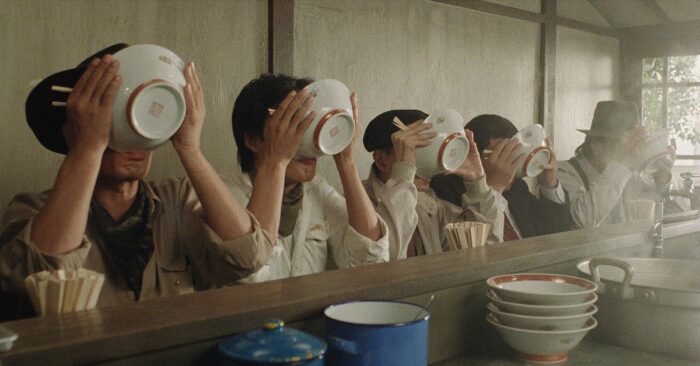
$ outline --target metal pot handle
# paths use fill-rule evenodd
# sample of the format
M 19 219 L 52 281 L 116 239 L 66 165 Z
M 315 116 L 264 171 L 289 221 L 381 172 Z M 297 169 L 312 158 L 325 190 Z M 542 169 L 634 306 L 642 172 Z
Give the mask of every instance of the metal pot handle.
M 611 258 L 592 258 L 589 263 L 589 268 L 594 282 L 598 285 L 600 293 L 606 293 L 606 286 L 601 280 L 598 268 L 601 265 L 607 265 L 621 269 L 625 274 L 621 286 L 620 297 L 627 299 L 633 298 L 633 290 L 631 287 L 631 281 L 634 274 L 634 270 L 631 264 L 622 260 Z M 615 293 L 617 288 L 613 287 L 610 292 Z

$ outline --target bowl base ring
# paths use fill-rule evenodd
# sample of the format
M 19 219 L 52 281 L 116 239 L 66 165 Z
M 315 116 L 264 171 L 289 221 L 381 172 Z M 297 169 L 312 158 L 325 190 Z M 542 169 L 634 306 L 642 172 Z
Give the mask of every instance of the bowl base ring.
M 542 364 L 555 364 L 563 362 L 568 360 L 568 353 L 561 353 L 550 355 L 539 355 L 531 354 L 520 352 L 516 352 L 516 358 L 520 360 L 526 361 L 531 363 Z

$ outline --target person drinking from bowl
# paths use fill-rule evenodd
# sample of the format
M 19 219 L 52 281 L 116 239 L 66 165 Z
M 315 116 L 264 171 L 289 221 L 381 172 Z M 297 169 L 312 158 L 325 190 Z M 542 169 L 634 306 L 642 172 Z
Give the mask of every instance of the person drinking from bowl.
M 275 243 L 250 213 L 236 201 L 202 153 L 200 143 L 205 114 L 202 89 L 193 64 L 189 63 L 183 70 L 186 82 L 184 97 L 187 109 L 184 121 L 171 141 L 187 174 L 187 178 L 145 182 L 153 158 L 149 151 L 116 151 L 109 148 L 114 98 L 122 82 L 118 62 L 110 55 L 127 46 L 122 44 L 105 49 L 89 58 L 74 69 L 52 75 L 41 82 L 27 98 L 27 120 L 43 147 L 65 155 L 52 189 L 41 193 L 22 193 L 13 198 L 3 217 L 0 238 L 0 282 L 3 292 L 15 294 L 21 307 L 13 317 L 29 315 L 24 310 L 31 308 L 24 293 L 24 279 L 30 274 L 44 270 L 74 271 L 84 268 L 106 274 L 97 306 L 102 307 L 185 293 L 231 284 L 259 269 L 271 256 Z M 52 102 L 53 98 L 66 100 L 65 107 Z
M 606 101 L 599 101 L 596 106 L 590 130 L 578 130 L 586 135 L 584 142 L 577 149 L 574 157 L 560 164 L 560 180 L 569 195 L 571 214 L 576 225 L 582 228 L 599 226 L 627 221 L 639 217 L 632 206 L 632 201 L 643 199 L 658 201 L 661 193 L 667 190 L 671 179 L 671 169 L 675 160 L 675 149 L 668 145 L 668 156 L 660 161 L 658 170 L 651 174 L 644 173 L 642 149 L 650 142 L 649 134 L 641 125 L 638 107 L 634 102 Z
M 466 191 L 459 206 L 438 198 L 429 186 L 430 178 L 416 177 L 416 150 L 429 145 L 437 134 L 431 130 L 432 124 L 423 121 L 429 116 L 420 110 L 391 110 L 378 115 L 369 123 L 364 135 L 363 142 L 366 150 L 371 153 L 374 161 L 368 178 L 363 183 L 378 212 L 387 223 L 390 234 L 390 256 L 392 260 L 422 255 L 441 253 L 450 249 L 444 230 L 445 224 L 461 221 L 477 221 L 487 223 L 498 230 L 490 232 L 490 241 L 496 242 L 501 241 L 502 234 L 495 222 L 503 221 L 496 216 L 503 214 L 496 207 L 497 198 L 495 191 L 487 186 L 483 168 L 471 131 L 465 130 L 469 145 L 469 153 L 460 167 L 454 171 L 455 176 L 459 176 Z M 408 129 L 402 130 L 392 121 L 396 119 L 407 124 Z
M 484 114 L 473 118 L 465 127 L 473 132 L 476 145 L 481 157 L 488 186 L 498 193 L 497 207 L 503 214 L 503 222 L 498 223 L 503 229 L 503 240 L 506 241 L 570 230 L 573 225 L 566 202 L 566 194 L 558 179 L 556 158 L 552 150 L 549 163 L 543 167 L 543 171 L 538 175 L 537 180 L 539 187 L 540 199 L 533 195 L 529 190 L 527 183 L 522 178 L 515 178 L 516 169 L 522 169 L 522 145 L 518 140 L 513 138 L 518 132 L 516 127 L 506 118 L 492 114 Z M 438 197 L 456 203 L 465 191 L 461 178 L 453 175 L 435 177 L 430 183 Z
M 243 282 L 257 282 L 321 272 L 333 267 L 346 268 L 389 260 L 387 226 L 377 214 L 362 185 L 353 157 L 356 137 L 360 130 L 356 94 L 352 95 L 352 112 L 356 128 L 352 142 L 333 158 L 344 190 L 345 198 L 316 173 L 317 158 L 295 159 L 306 131 L 316 116 L 316 112 L 308 113 L 315 96 L 305 87 L 313 81 L 282 75 L 265 74 L 245 85 L 236 99 L 232 115 L 232 128 L 237 147 L 240 170 L 231 174 L 229 186 L 236 196 L 258 219 L 267 232 L 276 233 L 279 244 L 273 257 L 264 268 L 248 278 Z

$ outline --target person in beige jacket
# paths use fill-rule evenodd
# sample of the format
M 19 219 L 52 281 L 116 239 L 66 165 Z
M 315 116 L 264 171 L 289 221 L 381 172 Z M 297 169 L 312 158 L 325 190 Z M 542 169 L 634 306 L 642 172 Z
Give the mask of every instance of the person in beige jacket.
M 258 219 L 267 232 L 277 234 L 278 243 L 273 256 L 262 269 L 247 278 L 243 282 L 260 282 L 321 272 L 329 269 L 346 268 L 388 261 L 388 233 L 383 220 L 377 215 L 362 185 L 353 156 L 356 138 L 342 151 L 333 157 L 343 188 L 345 197 L 341 196 L 330 184 L 316 174 L 317 158 L 295 158 L 305 132 L 315 117 L 315 112 L 308 113 L 314 97 L 306 87 L 312 80 L 284 75 L 264 74 L 248 83 L 241 91 L 235 102 L 232 117 L 232 128 L 237 147 L 240 167 L 225 177 L 234 194 Z M 360 130 L 357 97 L 353 92 L 351 101 L 357 136 Z
M 378 115 L 369 124 L 363 138 L 365 149 L 372 154 L 374 161 L 368 178 L 363 183 L 378 212 L 388 225 L 390 236 L 390 256 L 392 260 L 415 256 L 439 253 L 450 250 L 443 228 L 447 223 L 463 221 L 477 221 L 489 223 L 492 229 L 488 242 L 502 242 L 502 225 L 496 225 L 503 214 L 498 208 L 495 192 L 487 186 L 479 154 L 470 131 L 466 131 L 470 146 L 470 152 L 463 165 L 454 173 L 462 177 L 466 190 L 460 207 L 438 198 L 429 185 L 430 178 L 416 177 L 416 149 L 428 145 L 437 134 L 429 131 L 431 124 L 422 122 L 428 115 L 420 110 L 391 110 Z M 392 122 L 394 118 L 410 123 L 407 130 L 399 130 Z
M 151 163 L 151 153 L 143 151 L 118 152 L 108 148 L 112 119 L 112 104 L 121 81 L 118 62 L 109 55 L 115 50 L 111 48 L 102 51 L 77 68 L 53 75 L 40 83 L 30 95 L 27 104 L 27 119 L 42 145 L 53 151 L 66 154 L 51 191 L 19 194 L 12 200 L 3 217 L 0 238 L 0 283 L 4 295 L 11 295 L 17 302 L 14 313 L 4 317 L 27 316 L 28 303 L 22 280 L 33 272 L 62 269 L 72 271 L 82 268 L 104 273 L 105 281 L 97 306 L 101 307 L 118 305 L 159 297 L 181 294 L 234 283 L 259 269 L 273 252 L 274 243 L 251 214 L 238 204 L 200 151 L 200 140 L 205 114 L 201 87 L 192 62 L 184 70 L 187 85 L 184 89 L 187 111 L 183 124 L 171 141 L 189 178 L 149 183 L 144 181 Z M 74 86 L 66 101 L 66 108 L 57 113 L 52 112 L 49 88 L 52 84 Z

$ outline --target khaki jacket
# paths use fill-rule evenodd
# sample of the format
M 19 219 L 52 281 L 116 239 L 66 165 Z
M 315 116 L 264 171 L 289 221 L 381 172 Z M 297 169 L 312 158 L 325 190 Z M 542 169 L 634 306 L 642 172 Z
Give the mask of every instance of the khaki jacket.
M 321 272 L 331 269 L 353 267 L 362 265 L 389 261 L 387 226 L 381 218 L 378 217 L 382 235 L 376 242 L 355 231 L 349 223 L 345 199 L 320 176 L 316 176 L 312 181 L 303 183 L 302 205 L 292 234 L 285 237 L 278 237 L 278 244 L 271 259 L 266 263 L 264 267 L 244 280 L 242 282 L 259 282 Z M 252 183 L 249 175 L 236 168 L 226 175 L 225 182 L 241 204 L 248 205 L 252 192 Z
M 622 164 L 615 161 L 610 161 L 602 173 L 598 172 L 583 155 L 579 154 L 575 158 L 586 176 L 591 189 L 586 190 L 584 181 L 569 161 L 560 162 L 559 167 L 558 177 L 562 185 L 569 196 L 570 208 L 573 220 L 579 228 L 584 228 L 619 223 L 634 219 L 638 215 L 631 206 L 631 201 L 642 199 L 656 200 L 659 198 L 653 180 L 637 172 L 632 171 Z
M 153 229 L 154 253 L 144 269 L 140 300 L 182 294 L 230 284 L 256 271 L 269 259 L 273 251 L 274 243 L 253 217 L 254 228 L 251 233 L 233 241 L 222 241 L 205 222 L 201 205 L 188 179 L 168 179 L 159 183 L 145 183 L 145 193 L 151 207 L 150 218 Z M 64 269 L 69 271 L 84 268 L 105 274 L 105 281 L 97 306 L 102 307 L 118 305 L 135 301 L 134 293 L 130 291 L 124 279 L 110 263 L 103 249 L 94 224 L 89 217 L 86 232 L 80 247 L 67 254 L 56 256 L 43 252 L 31 241 L 30 236 L 33 219 L 48 198 L 49 191 L 41 193 L 21 194 L 13 199 L 3 217 L 0 238 L 0 283 L 3 291 L 10 292 L 24 291 L 23 280 L 27 276 L 38 271 Z
M 438 198 L 433 190 L 417 191 L 414 181 L 416 166 L 410 163 L 400 162 L 393 165 L 390 179 L 385 184 L 377 177 L 372 166 L 369 178 L 363 181 L 365 188 L 377 211 L 387 224 L 389 230 L 390 260 L 406 258 L 409 244 L 413 239 L 414 245 L 422 245 L 426 254 L 435 254 L 450 250 L 443 229 L 446 224 L 461 221 L 477 221 L 491 224 L 492 231 L 488 243 L 502 242 L 503 228 L 503 212 L 508 203 L 502 205 L 496 192 L 487 186 L 484 177 L 473 183 L 464 183 L 467 191 L 463 196 L 461 207 Z

